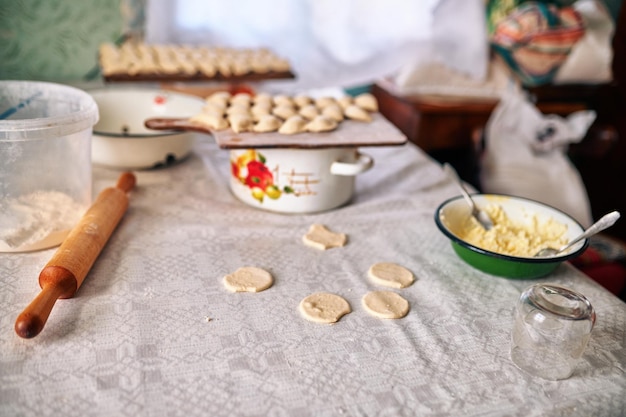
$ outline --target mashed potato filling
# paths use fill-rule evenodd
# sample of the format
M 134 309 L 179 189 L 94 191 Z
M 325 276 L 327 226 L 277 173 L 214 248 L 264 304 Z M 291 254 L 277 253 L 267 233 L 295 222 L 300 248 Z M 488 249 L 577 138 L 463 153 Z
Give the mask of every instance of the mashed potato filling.
M 567 243 L 567 225 L 561 224 L 550 218 L 542 222 L 536 215 L 529 214 L 525 220 L 515 222 L 510 219 L 499 205 L 492 204 L 483 208 L 494 222 L 494 227 L 488 231 L 481 227 L 473 217 L 468 223 L 468 227 L 460 232 L 459 237 L 472 244 L 483 249 L 503 254 L 521 257 L 531 257 L 545 247 L 559 248 Z

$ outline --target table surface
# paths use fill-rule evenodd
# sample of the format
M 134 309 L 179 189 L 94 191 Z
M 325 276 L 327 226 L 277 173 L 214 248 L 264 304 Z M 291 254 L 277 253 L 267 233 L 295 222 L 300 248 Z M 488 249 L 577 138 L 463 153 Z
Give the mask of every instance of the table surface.
M 37 276 L 55 249 L 23 254 L 0 254 L 0 416 L 15 416 L 458 416 L 621 416 L 626 415 L 626 304 L 568 264 L 542 280 L 509 280 L 487 275 L 464 264 L 454 253 L 448 240 L 437 230 L 433 218 L 437 205 L 458 192 L 436 163 L 413 145 L 361 149 L 375 159 L 375 167 L 357 177 L 354 198 L 349 205 L 325 213 L 298 215 L 272 213 L 250 207 L 237 200 L 228 189 L 229 152 L 218 148 L 209 136 L 198 136 L 191 157 L 168 168 L 136 172 L 138 184 L 130 196 L 130 208 L 74 298 L 58 301 L 43 332 L 34 339 L 21 339 L 13 332 L 14 319 L 39 291 Z M 514 305 L 522 290 L 539 281 L 559 283 L 586 295 L 597 310 L 597 323 L 583 358 L 571 379 L 554 382 L 534 378 L 517 369 L 508 357 Z M 368 267 L 379 261 L 395 262 L 413 271 L 417 282 L 398 292 L 410 302 L 411 310 L 404 319 L 388 320 L 371 317 L 361 305 L 361 297 L 368 291 L 381 289 L 367 278 Z M 354 310 L 333 326 L 303 320 L 297 308 L 301 298 L 318 291 L 334 292 L 346 298 Z M 261 293 L 232 293 L 223 288 L 222 277 L 242 266 L 257 266 L 272 272 L 276 283 Z M 301 239 L 313 222 L 350 236 L 346 247 L 322 251 L 303 245 Z M 94 192 L 115 184 L 120 171 L 94 166 Z

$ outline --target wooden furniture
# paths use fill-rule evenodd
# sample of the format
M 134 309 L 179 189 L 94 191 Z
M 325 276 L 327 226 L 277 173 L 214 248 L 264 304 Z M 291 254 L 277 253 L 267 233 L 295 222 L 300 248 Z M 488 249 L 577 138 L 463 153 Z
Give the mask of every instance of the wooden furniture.
M 626 214 L 626 195 L 620 183 L 620 178 L 626 178 L 626 125 L 619 115 L 626 115 L 623 98 L 619 96 L 616 83 L 596 86 L 551 86 L 529 89 L 536 99 L 537 107 L 544 113 L 565 116 L 575 111 L 593 108 L 598 114 L 597 119 L 582 142 L 571 146 L 568 154 L 581 174 L 589 195 L 594 218 L 598 218 L 607 212 L 616 209 Z M 497 102 L 493 101 L 467 102 L 450 102 L 425 100 L 418 97 L 398 97 L 379 85 L 374 85 L 371 92 L 378 98 L 382 114 L 398 127 L 409 139 L 438 161 L 452 163 L 462 178 L 480 190 L 479 171 L 479 156 L 481 149 L 482 132 Z M 626 242 L 626 222 L 619 222 L 606 232 Z
M 617 21 L 613 42 L 613 81 L 607 84 L 593 85 L 550 85 L 527 89 L 534 97 L 537 106 L 543 113 L 565 115 L 578 110 L 593 109 L 597 114 L 596 120 L 581 143 L 570 146 L 569 156 L 579 171 L 587 189 L 594 219 L 612 210 L 619 210 L 626 215 L 626 191 L 622 183 L 626 177 L 626 7 L 622 7 Z M 433 157 L 441 162 L 451 162 L 463 178 L 480 190 L 478 156 L 481 143 L 481 133 L 497 101 L 454 102 L 411 97 L 398 97 L 380 85 L 374 85 L 372 91 L 379 101 L 381 112 L 416 144 Z M 626 242 L 626 220 L 621 220 L 605 232 Z
M 381 113 L 399 128 L 413 142 L 430 155 L 441 162 L 449 162 L 453 164 L 463 179 L 480 189 L 478 178 L 478 153 L 480 152 L 482 131 L 497 104 L 496 100 L 465 101 L 441 100 L 416 96 L 397 96 L 381 85 L 377 84 L 372 87 L 372 93 L 378 98 Z M 581 101 L 544 101 L 537 103 L 542 112 L 563 115 L 588 108 L 587 104 Z

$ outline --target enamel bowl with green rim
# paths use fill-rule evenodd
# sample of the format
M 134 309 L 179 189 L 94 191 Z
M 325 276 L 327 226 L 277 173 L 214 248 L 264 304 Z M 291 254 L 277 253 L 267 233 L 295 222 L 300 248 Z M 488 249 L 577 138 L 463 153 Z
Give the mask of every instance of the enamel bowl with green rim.
M 588 239 L 584 239 L 566 251 L 555 256 L 543 258 L 513 256 L 487 250 L 476 246 L 462 239 L 462 231 L 467 230 L 470 220 L 470 207 L 461 195 L 447 200 L 438 207 L 435 213 L 435 222 L 442 233 L 450 239 L 453 249 L 460 258 L 473 267 L 489 274 L 508 278 L 525 279 L 532 279 L 548 275 L 553 271 L 563 262 L 578 256 L 588 247 Z M 490 194 L 478 194 L 471 196 L 478 207 L 485 207 L 494 203 L 501 207 L 509 220 L 515 224 L 522 224 L 531 222 L 534 216 L 540 224 L 551 219 L 567 226 L 566 240 L 570 241 L 584 231 L 583 227 L 572 217 L 559 210 L 542 203 L 528 199 L 513 196 Z

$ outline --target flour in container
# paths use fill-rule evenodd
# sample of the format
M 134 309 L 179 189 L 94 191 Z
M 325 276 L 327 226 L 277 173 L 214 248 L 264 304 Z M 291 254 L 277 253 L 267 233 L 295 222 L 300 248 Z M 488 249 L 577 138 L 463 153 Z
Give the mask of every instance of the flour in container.
M 60 244 L 84 213 L 87 207 L 74 201 L 71 197 L 64 193 L 56 191 L 39 191 L 15 198 L 8 198 L 0 201 L 0 246 L 0 252 L 20 252 L 38 250 L 52 247 Z

